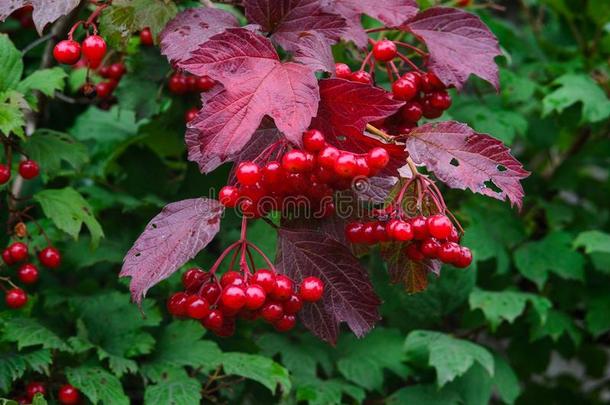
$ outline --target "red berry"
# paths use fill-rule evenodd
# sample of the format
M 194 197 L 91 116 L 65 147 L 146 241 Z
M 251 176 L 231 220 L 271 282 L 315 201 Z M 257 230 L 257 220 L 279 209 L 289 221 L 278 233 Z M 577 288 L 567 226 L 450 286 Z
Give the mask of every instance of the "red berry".
M 11 254 L 8 248 L 6 249 L 4 249 L 2 253 L 2 258 L 6 265 L 10 266 L 14 264 L 15 264 L 15 262 L 11 255 Z
M 263 180 L 265 184 L 270 185 L 274 185 L 280 183 L 284 178 L 284 171 L 281 164 L 276 161 L 271 161 L 266 164 L 262 169 L 263 175 Z
M 313 302 L 317 301 L 321 299 L 324 291 L 324 284 L 319 278 L 311 276 L 313 277 L 307 277 L 303 279 L 300 285 L 299 292 L 300 298 L 304 301 Z
M 287 300 L 283 302 L 283 305 L 284 313 L 289 314 L 294 314 L 298 313 L 301 309 L 303 304 L 302 300 L 297 295 L 293 294 Z
M 456 243 L 452 242 L 446 242 L 441 244 L 440 248 L 438 249 L 437 256 L 443 263 L 453 263 L 460 258 L 461 252 L 460 246 Z
M 188 89 L 188 91 L 194 92 L 198 91 L 197 84 L 197 78 L 198 77 L 190 75 L 192 76 L 186 76 L 185 78 Z
M 439 91 L 428 94 L 427 98 L 431 107 L 441 110 L 447 110 L 451 106 L 452 102 L 451 96 L 445 91 Z
M 225 287 L 222 293 L 221 297 L 223 305 L 224 306 L 230 309 L 236 310 L 240 309 L 245 305 L 246 301 L 246 295 L 244 290 L 241 286 L 235 285 L 230 285 Z
M 420 240 L 426 239 L 429 236 L 427 224 L 427 219 L 422 216 L 418 216 L 411 219 L 410 222 L 414 234 L 414 238 Z
M 109 72 L 110 66 L 102 66 L 98 68 L 98 71 L 97 71 L 100 76 L 104 78 L 110 78 L 110 74 Z
M 186 298 L 185 307 L 186 313 L 190 318 L 197 319 L 202 319 L 208 315 L 210 310 L 208 302 L 203 297 L 196 295 L 191 295 Z
M 422 74 L 419 72 L 415 71 L 411 71 L 402 75 L 401 78 L 404 79 L 412 81 L 416 86 L 418 90 L 421 88 L 422 78 Z
M 429 234 L 438 239 L 447 239 L 451 234 L 453 227 L 451 220 L 446 216 L 441 214 L 437 214 L 427 218 L 427 227 Z
M 219 199 L 220 203 L 229 208 L 235 207 L 239 198 L 239 191 L 237 187 L 231 186 L 225 186 L 220 189 L 219 194 Z
M 307 152 L 297 149 L 293 149 L 284 154 L 282 158 L 282 168 L 291 173 L 295 173 L 307 171 L 311 167 L 308 161 Z
M 352 75 L 351 69 L 347 64 L 343 63 L 335 63 L 335 71 L 337 78 L 350 79 L 351 73 Z
M 185 112 L 185 116 L 184 117 L 185 123 L 187 123 L 195 119 L 196 118 L 199 111 L 200 110 L 196 107 L 192 107 Z
M 230 285 L 242 285 L 244 282 L 242 275 L 238 272 L 234 271 L 227 271 L 227 272 L 223 274 L 221 278 L 220 283 L 222 287 L 226 287 Z
M 19 173 L 23 178 L 27 180 L 32 179 L 38 176 L 40 170 L 39 166 L 36 161 L 30 160 L 26 160 L 19 163 Z
M 401 115 L 404 120 L 408 122 L 414 123 L 420 120 L 423 114 L 422 106 L 417 102 L 409 102 L 402 107 L 401 111 Z
M 419 247 L 421 253 L 427 257 L 431 258 L 436 257 L 436 256 L 441 245 L 437 239 L 433 238 L 429 238 L 422 241 L 420 246 Z
M 409 101 L 417 95 L 418 91 L 417 85 L 413 81 L 401 78 L 392 83 L 392 92 L 395 98 L 399 100 Z
M 9 290 L 5 294 L 5 301 L 8 307 L 15 309 L 19 308 L 23 306 L 27 303 L 28 298 L 26 292 L 19 288 L 14 288 Z
M 318 163 L 323 167 L 329 169 L 334 169 L 335 164 L 337 160 L 341 153 L 338 149 L 332 146 L 326 146 L 319 152 L 318 157 Z
M 82 43 L 82 53 L 85 58 L 90 62 L 90 65 L 99 64 L 103 58 L 106 52 L 106 43 L 102 37 L 98 35 L 89 35 Z
M 325 147 L 326 143 L 324 135 L 318 130 L 314 129 L 310 129 L 303 133 L 303 143 L 306 150 L 313 153 L 317 152 L 321 150 Z
M 421 85 L 424 92 L 428 93 L 437 90 L 444 90 L 445 86 L 435 74 L 431 72 L 427 72 L 426 74 L 422 75 L 421 79 Z
M 261 309 L 260 311 L 262 318 L 268 322 L 273 322 L 281 318 L 284 312 L 282 304 L 278 302 L 273 301 L 266 303 Z
M 46 267 L 53 269 L 59 267 L 61 263 L 61 256 L 60 251 L 53 247 L 46 247 L 38 254 L 38 258 L 41 264 Z
M 357 174 L 358 166 L 357 161 L 355 155 L 349 152 L 342 152 L 336 160 L 334 165 L 334 169 L 335 173 L 342 177 L 347 178 L 352 178 Z
M 14 263 L 16 263 L 27 259 L 28 255 L 28 249 L 27 245 L 21 242 L 15 242 L 7 248 Z
M 390 160 L 390 156 L 388 152 L 385 148 L 377 147 L 372 149 L 367 153 L 366 158 L 368 165 L 372 168 L 378 170 L 384 168 L 388 164 Z
M 349 223 L 346 227 L 346 237 L 349 242 L 354 243 L 362 243 L 362 233 L 363 227 L 364 227 L 362 223 Z
M 382 222 L 375 222 L 373 228 L 375 242 L 385 242 L 389 240 L 389 236 L 386 229 L 386 223 Z
M 424 117 L 429 119 L 433 119 L 438 118 L 442 115 L 443 111 L 443 110 L 435 108 L 431 105 L 429 96 L 428 98 L 427 96 L 422 102 L 422 112 Z
M 126 69 L 124 64 L 122 63 L 114 63 L 108 67 L 108 78 L 111 78 L 119 81 L 126 72 Z
M 101 82 L 96 84 L 95 89 L 97 97 L 102 98 L 102 99 L 107 98 L 111 95 L 114 88 L 112 83 L 108 81 L 104 82 Z
M 454 242 L 459 243 L 460 241 L 460 237 L 459 233 L 455 227 L 452 227 L 452 229 L 451 233 L 447 239 L 450 242 Z
M 360 243 L 371 245 L 375 244 L 377 242 L 376 233 L 376 223 L 374 222 L 364 223 L 361 233 L 361 238 L 362 242 Z
M 296 324 L 296 317 L 293 315 L 284 314 L 281 318 L 274 322 L 274 326 L 277 331 L 281 332 L 285 332 L 290 330 L 293 329 Z
M 182 276 L 182 283 L 185 289 L 189 290 L 198 289 L 202 284 L 206 276 L 205 272 L 197 268 L 191 268 L 186 271 Z
M 68 405 L 72 405 L 77 404 L 80 400 L 80 395 L 78 390 L 73 386 L 69 384 L 64 384 L 66 385 L 61 386 L 58 392 L 58 399 L 61 404 Z
M 0 164 L 0 185 L 7 183 L 10 179 L 11 175 L 11 172 L 10 167 L 6 166 L 8 165 Z
M 282 301 L 288 299 L 293 292 L 293 283 L 291 279 L 284 275 L 276 275 L 275 281 L 275 285 L 271 293 L 271 297 L 277 300 Z
M 459 268 L 465 268 L 469 266 L 472 262 L 473 257 L 470 249 L 466 247 L 460 247 L 460 253 L 456 257 L 452 263 L 455 266 Z
M 397 53 L 397 47 L 395 43 L 390 40 L 385 39 L 376 43 L 373 47 L 373 55 L 376 60 L 383 62 L 387 62 L 395 58 Z
M 76 41 L 72 40 L 63 40 L 56 44 L 53 50 L 53 55 L 57 62 L 63 64 L 73 65 L 80 59 L 81 53 L 81 48 L 80 44 Z
M 419 249 L 418 245 L 415 243 L 411 243 L 406 247 L 405 252 L 408 258 L 414 261 L 420 261 L 425 259 L 425 257 L 421 251 Z
M 152 46 L 153 44 L 153 37 L 152 33 L 148 27 L 145 27 L 140 33 L 140 41 L 142 45 L 148 46 Z
M 236 171 L 236 176 L 238 181 L 243 185 L 253 185 L 260 181 L 262 176 L 261 170 L 257 164 L 252 162 L 241 162 Z
M 350 75 L 349 79 L 354 82 L 357 82 L 365 84 L 372 84 L 372 78 L 371 76 L 368 72 L 361 70 L 354 72 Z
M 414 237 L 414 232 L 412 227 L 410 223 L 400 220 L 393 226 L 391 235 L 395 240 L 402 241 L 411 241 Z
M 370 168 L 367 160 L 366 157 L 358 156 L 356 156 L 356 171 L 354 176 L 368 177 L 370 175 L 371 171 L 371 166 Z
M 170 314 L 174 316 L 186 316 L 186 305 L 188 294 L 181 292 L 177 292 L 170 297 L 167 302 L 167 309 Z
M 200 291 L 200 295 L 204 298 L 211 304 L 215 304 L 220 296 L 221 292 L 221 288 L 214 282 L 206 284 L 202 287 Z
M 216 83 L 215 81 L 208 76 L 202 76 L 197 78 L 197 89 L 201 92 L 209 91 Z
M 25 284 L 32 284 L 37 281 L 39 276 L 37 267 L 34 265 L 29 263 L 21 266 L 18 270 L 17 275 L 20 281 Z
M 248 309 L 253 310 L 260 308 L 264 303 L 266 299 L 266 295 L 264 290 L 261 286 L 256 284 L 252 284 L 247 287 L 245 291 L 246 299 L 245 307 Z
M 214 330 L 220 329 L 223 325 L 224 321 L 224 317 L 220 310 L 215 309 L 210 312 L 207 317 L 202 320 L 202 323 L 207 329 Z
M 235 332 L 236 325 L 235 320 L 234 318 L 227 318 L 225 317 L 222 325 L 220 328 L 212 330 L 217 336 L 223 337 L 227 337 L 232 336 Z
M 261 286 L 265 292 L 265 293 L 270 294 L 274 290 L 276 277 L 275 273 L 269 270 L 265 269 L 258 269 L 254 274 L 251 280 L 252 283 Z
M 46 394 L 46 390 L 44 386 L 41 382 L 36 382 L 34 381 L 29 383 L 26 387 L 26 395 L 31 401 L 38 392 L 44 396 Z
M 168 87 L 171 92 L 178 95 L 183 94 L 188 90 L 188 84 L 185 76 L 179 73 L 174 73 L 170 78 L 168 82 Z

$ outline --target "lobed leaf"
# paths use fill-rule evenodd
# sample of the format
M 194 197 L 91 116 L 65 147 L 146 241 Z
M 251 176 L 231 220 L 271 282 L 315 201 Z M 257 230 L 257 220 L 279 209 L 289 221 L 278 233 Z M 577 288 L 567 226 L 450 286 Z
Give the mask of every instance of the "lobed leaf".
M 3 0 L 0 4 L 0 21 L 4 20 L 14 11 L 27 5 L 33 6 L 32 18 L 39 34 L 42 35 L 43 31 L 47 24 L 51 23 L 70 12 L 79 5 L 80 0 Z
M 55 68 L 37 70 L 17 84 L 17 90 L 22 93 L 25 94 L 32 90 L 38 90 L 49 97 L 53 97 L 56 90 L 63 90 L 67 76 L 67 75 L 63 69 L 59 67 L 53 67 Z
M 125 405 L 129 404 L 129 398 L 125 395 L 120 380 L 102 368 L 93 366 L 81 366 L 73 368 L 66 368 L 65 373 L 69 383 L 77 388 L 94 404 L 102 403 L 102 404 Z

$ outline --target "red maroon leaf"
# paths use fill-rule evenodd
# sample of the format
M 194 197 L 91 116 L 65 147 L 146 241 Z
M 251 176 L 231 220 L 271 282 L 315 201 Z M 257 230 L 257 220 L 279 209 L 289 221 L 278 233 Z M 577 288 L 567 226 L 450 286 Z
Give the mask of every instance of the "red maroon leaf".
M 2 0 L 0 3 L 0 21 L 4 20 L 16 10 L 26 5 L 32 5 L 33 9 L 32 18 L 39 34 L 41 35 L 46 25 L 55 21 L 61 17 L 71 12 L 80 2 L 80 0 Z
M 385 202 L 390 192 L 398 182 L 398 178 L 393 176 L 376 176 L 367 179 L 364 181 L 357 183 L 353 189 L 358 198 L 363 201 L 375 204 L 380 204 Z
M 430 53 L 429 68 L 442 80 L 445 85 L 453 85 L 460 90 L 470 74 L 474 74 L 491 83 L 497 89 L 499 88 L 498 71 L 494 58 L 501 54 L 497 40 L 484 23 L 475 15 L 455 8 L 433 7 L 419 14 L 406 25 L 406 29 L 424 41 Z
M 251 140 L 240 152 L 230 159 L 234 164 L 230 171 L 228 184 L 234 184 L 238 182 L 235 175 L 235 171 L 241 161 L 256 161 L 260 164 L 257 158 L 260 158 L 262 153 L 273 144 L 281 140 L 282 136 L 276 128 L 259 128 L 253 135 Z
M 509 149 L 500 141 L 485 134 L 479 134 L 465 124 L 452 121 L 436 123 L 428 123 L 411 131 L 406 141 L 406 147 L 414 161 L 418 164 L 423 164 L 442 181 L 452 188 L 464 189 L 469 188 L 474 192 L 483 194 L 501 200 L 509 199 L 511 203 L 520 207 L 524 193 L 520 181 L 528 176 L 529 172 L 523 169 L 522 164 L 511 155 Z M 499 191 L 494 190 L 489 182 L 493 182 Z
M 334 73 L 335 67 L 335 63 L 330 44 L 322 35 L 316 32 L 303 32 L 295 44 L 294 60 L 300 63 L 308 66 L 315 70 L 324 71 Z
M 362 27 L 361 22 L 361 17 L 363 13 L 381 21 L 388 26 L 392 27 L 399 26 L 417 14 L 418 10 L 417 4 L 415 0 L 335 0 L 333 10 L 343 16 L 347 21 L 348 28 L 343 38 L 354 41 L 358 46 L 363 47 L 367 45 L 368 36 Z
M 406 245 L 399 243 L 387 243 L 382 245 L 381 250 L 381 254 L 386 263 L 391 282 L 397 284 L 401 284 L 408 293 L 415 293 L 425 291 L 428 285 L 428 277 L 431 272 L 438 276 L 440 273 L 441 264 L 439 260 L 435 260 L 413 261 L 407 257 L 403 250 Z
M 161 44 L 160 42 L 161 52 L 173 61 L 183 60 L 187 59 L 191 56 L 191 52 L 198 48 L 203 43 L 213 36 L 224 31 L 227 28 L 240 26 L 235 16 L 228 12 L 220 9 L 207 8 L 193 8 L 185 10 L 180 13 L 166 25 L 165 29 L 160 34 Z
M 301 314 L 301 320 L 305 326 L 322 339 L 334 344 L 337 339 L 340 322 L 346 322 L 356 336 L 361 337 L 371 330 L 380 318 L 378 311 L 380 301 L 373 289 L 366 271 L 346 246 L 324 234 L 314 231 L 281 229 L 279 232 L 277 262 L 278 271 L 288 275 L 297 282 L 308 276 L 317 276 L 325 283 L 325 291 L 322 301 L 314 304 L 306 304 Z
M 203 249 L 214 237 L 218 233 L 220 226 L 220 219 L 223 212 L 223 207 L 217 200 L 203 198 L 185 200 L 169 204 L 154 218 L 150 221 L 146 228 L 125 256 L 120 277 L 131 276 L 130 289 L 133 301 L 140 303 L 149 288 L 173 274 L 177 269 Z

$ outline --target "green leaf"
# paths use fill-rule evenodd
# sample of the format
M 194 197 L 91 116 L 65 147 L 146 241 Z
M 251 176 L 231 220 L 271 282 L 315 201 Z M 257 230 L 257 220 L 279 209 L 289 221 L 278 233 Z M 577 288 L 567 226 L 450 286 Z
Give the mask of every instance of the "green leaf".
M 423 405 L 456 405 L 462 403 L 458 393 L 450 389 L 440 389 L 433 385 L 415 385 L 400 389 L 392 394 L 387 401 L 388 405 L 410 404 Z
M 318 365 L 329 374 L 332 372 L 333 366 L 330 358 L 331 354 L 326 346 L 321 346 L 318 340 L 314 340 L 308 336 L 301 336 L 298 341 L 276 333 L 268 333 L 263 335 L 258 339 L 257 343 L 262 350 L 262 353 L 270 357 L 279 354 L 281 357 L 281 363 L 289 370 L 291 374 L 303 378 L 315 377 Z
M 526 119 L 520 114 L 514 111 L 507 110 L 493 109 L 489 105 L 478 102 L 473 104 L 461 105 L 456 111 L 452 111 L 452 115 L 461 121 L 468 123 L 478 132 L 490 134 L 494 137 L 509 145 L 511 144 L 517 135 L 524 135 L 527 131 L 528 124 Z
M 17 50 L 9 38 L 8 34 L 0 34 L 0 93 L 15 88 L 20 79 L 23 72 L 23 64 L 21 52 Z M 0 112 L 3 108 L 0 104 Z M 0 124 L 0 132 L 2 127 Z
M 136 135 L 138 130 L 138 126 L 135 121 L 135 116 L 133 112 L 124 110 L 120 111 L 116 106 L 107 111 L 102 110 L 92 106 L 83 113 L 78 116 L 74 124 L 69 132 L 75 138 L 80 141 L 91 140 L 95 141 L 100 144 L 112 142 L 122 141 Z
M 85 146 L 68 135 L 60 132 L 46 129 L 41 129 L 34 133 L 23 146 L 25 151 L 30 158 L 38 162 L 41 168 L 43 179 L 47 181 L 60 174 L 62 166 L 62 161 L 68 163 L 73 169 L 77 169 L 88 162 L 87 150 Z
M 275 392 L 277 386 L 280 386 L 284 395 L 288 394 L 291 389 L 291 383 L 288 372 L 285 368 L 268 358 L 258 355 L 231 352 L 223 355 L 222 361 L 223 369 L 226 374 L 241 376 L 259 382 L 272 392 Z
M 602 27 L 607 24 L 610 19 L 610 3 L 605 0 L 587 0 L 587 13 L 590 18 L 595 21 L 598 26 Z
M 12 91 L 2 96 L 0 92 L 0 118 L 0 134 L 8 135 L 12 133 L 24 139 L 24 133 L 23 128 L 25 125 L 24 109 L 29 109 L 23 95 L 17 92 Z
M 366 396 L 366 392 L 361 388 L 348 383 L 342 380 L 336 379 L 328 379 L 322 380 L 315 377 L 307 377 L 305 378 L 299 378 L 296 382 L 296 399 L 299 401 L 307 401 L 309 405 L 337 405 L 345 403 L 342 399 L 344 394 L 354 398 L 358 403 L 362 403 Z
M 91 208 L 88 202 L 77 191 L 70 187 L 62 189 L 46 189 L 35 194 L 34 199 L 40 204 L 45 215 L 52 220 L 57 227 L 77 239 L 83 223 L 87 226 L 91 234 L 92 240 L 92 246 L 98 246 L 100 238 L 104 236 L 101 226 L 94 216 Z
M 537 340 L 545 337 L 549 337 L 554 341 L 558 341 L 566 333 L 572 340 L 576 346 L 579 346 L 582 339 L 582 334 L 573 321 L 567 314 L 551 309 L 548 313 L 547 321 L 543 324 L 538 326 L 532 330 L 531 337 L 532 340 Z
M 36 393 L 34 397 L 31 405 L 47 405 L 47 402 L 42 393 Z
M 186 405 L 199 404 L 201 401 L 201 383 L 193 378 L 183 377 L 181 378 L 172 378 L 155 385 L 148 385 L 145 390 L 144 395 L 144 405 L 170 404 L 175 405 Z
M 492 378 L 483 367 L 475 363 L 465 374 L 457 378 L 453 381 L 447 384 L 444 388 L 455 392 L 461 397 L 464 404 L 473 405 L 489 405 L 492 393 Z
M 495 368 L 493 380 L 493 383 L 498 394 L 506 404 L 513 404 L 521 392 L 521 389 L 518 378 L 509 364 L 501 357 L 497 355 L 494 355 L 494 362 Z
M 468 371 L 472 365 L 476 362 L 485 368 L 490 375 L 493 375 L 494 369 L 493 357 L 485 348 L 465 340 L 457 339 L 445 334 L 437 332 L 421 330 L 417 330 L 410 333 L 407 337 L 404 348 L 408 360 L 418 363 L 425 363 L 435 368 L 437 375 L 437 385 L 440 387 L 453 380 L 458 376 L 462 375 Z
M 115 92 L 117 98 L 121 109 L 126 109 L 131 111 L 135 111 L 137 120 L 150 117 L 158 113 L 160 109 L 160 104 L 158 99 L 159 87 L 157 83 L 131 75 L 128 75 L 121 80 Z
M 610 296 L 607 293 L 593 296 L 587 303 L 587 307 L 586 322 L 587 328 L 593 335 L 597 337 L 610 330 L 610 317 L 608 313 L 610 306 Z
M 67 76 L 66 72 L 61 67 L 54 67 L 54 68 L 38 70 L 25 78 L 18 84 L 17 89 L 21 93 L 26 94 L 30 91 L 37 90 L 52 98 L 57 90 L 63 90 Z
M 46 349 L 58 349 L 64 351 L 69 351 L 68 347 L 59 336 L 33 318 L 11 318 L 3 321 L 3 333 L 2 340 L 10 342 L 16 342 L 19 350 L 26 347 L 41 345 Z
M 610 116 L 610 102 L 604 92 L 592 78 L 584 74 L 577 74 L 569 73 L 560 77 L 553 82 L 554 85 L 559 85 L 560 87 L 543 98 L 543 116 L 547 116 L 554 111 L 560 113 L 568 107 L 578 102 L 583 103 L 582 112 L 582 118 L 584 122 L 592 123 L 601 121 Z
M 584 259 L 580 254 L 572 249 L 572 242 L 573 238 L 568 234 L 563 232 L 555 232 L 548 235 L 542 240 L 525 244 L 515 251 L 514 256 L 516 266 L 523 276 L 531 280 L 541 289 L 544 285 L 550 272 L 554 273 L 563 279 L 584 280 Z
M 610 253 L 610 234 L 595 230 L 588 231 L 582 232 L 578 235 L 574 241 L 574 247 L 584 247 L 587 254 L 595 253 L 599 252 L 604 253 Z
M 505 320 L 511 323 L 525 310 L 526 304 L 529 301 L 543 324 L 546 320 L 546 315 L 552 304 L 549 300 L 543 297 L 533 294 L 514 291 L 505 291 L 495 292 L 476 289 L 470 294 L 469 301 L 470 309 L 480 309 L 484 313 L 485 317 L 489 322 L 492 331 L 495 331 L 500 324 Z
M 94 404 L 99 403 L 113 405 L 127 405 L 131 402 L 124 392 L 120 381 L 113 375 L 109 373 L 102 368 L 93 366 L 82 366 L 74 368 L 67 368 L 65 373 L 69 383 L 77 388 Z
M 9 392 L 12 382 L 22 377 L 27 370 L 31 370 L 35 372 L 48 374 L 52 360 L 51 351 L 47 349 L 35 350 L 37 351 L 15 353 L 6 351 L 0 354 L 0 391 L 5 392 Z

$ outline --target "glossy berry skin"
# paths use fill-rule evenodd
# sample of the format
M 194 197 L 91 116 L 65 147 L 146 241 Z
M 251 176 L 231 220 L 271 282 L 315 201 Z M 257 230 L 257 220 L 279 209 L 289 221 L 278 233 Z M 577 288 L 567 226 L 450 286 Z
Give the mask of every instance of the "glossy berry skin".
M 300 298 L 304 301 L 310 302 L 314 302 L 321 299 L 324 291 L 324 284 L 319 278 L 315 277 L 307 277 L 300 283 L 299 294 Z
M 18 171 L 19 171 L 20 176 L 27 180 L 32 179 L 38 176 L 40 171 L 39 165 L 35 161 L 31 160 L 27 160 L 20 162 Z
M 34 381 L 29 383 L 26 387 L 26 395 L 31 401 L 37 393 L 39 393 L 43 395 L 43 396 L 46 395 L 46 390 L 44 385 L 40 382 L 39 382 Z
M 100 82 L 95 85 L 95 89 L 97 97 L 103 99 L 108 98 L 112 93 L 114 89 L 114 87 L 111 82 L 107 81 L 103 81 L 105 82 Z
M 424 117 L 429 119 L 433 119 L 438 118 L 442 115 L 443 111 L 442 109 L 438 109 L 433 107 L 430 102 L 430 98 L 426 97 L 423 101 L 421 105 L 422 105 L 422 112 Z
M 348 152 L 345 152 L 340 154 L 336 160 L 334 165 L 334 169 L 335 173 L 342 177 L 347 178 L 353 178 L 356 174 L 358 170 L 358 164 L 356 158 L 353 154 Z
M 335 164 L 341 153 L 338 149 L 332 146 L 326 146 L 319 152 L 318 157 L 318 163 L 323 167 L 329 169 L 334 169 Z
M 225 287 L 222 293 L 221 298 L 224 307 L 235 310 L 241 309 L 245 305 L 246 301 L 246 295 L 244 289 L 240 286 L 234 285 L 230 285 Z
M 14 263 L 20 262 L 28 258 L 28 249 L 27 245 L 21 242 L 15 242 L 7 248 Z
M 469 266 L 472 262 L 473 258 L 472 253 L 470 249 L 466 247 L 460 247 L 460 253 L 456 257 L 452 263 L 455 266 L 459 268 L 465 268 Z
M 438 259 L 445 263 L 453 263 L 460 258 L 461 251 L 460 247 L 457 243 L 451 242 L 445 242 L 439 247 L 437 254 Z
M 410 223 L 400 220 L 393 226 L 392 230 L 392 236 L 395 240 L 402 241 L 411 241 L 414 237 L 414 232 L 412 227 Z
M 171 93 L 180 95 L 186 93 L 188 89 L 188 84 L 186 79 L 184 75 L 177 73 L 171 76 L 168 82 L 168 87 Z
M 230 285 L 242 285 L 244 282 L 242 275 L 238 272 L 234 271 L 227 271 L 227 272 L 223 274 L 221 278 L 220 283 L 222 287 L 226 287 Z
M 182 283 L 185 289 L 189 290 L 194 289 L 198 289 L 204 281 L 206 274 L 205 272 L 197 268 L 191 268 L 186 271 L 182 276 Z
M 310 165 L 308 159 L 307 153 L 301 150 L 297 149 L 292 149 L 284 154 L 282 158 L 282 168 L 288 172 L 293 173 L 303 172 L 309 169 Z
M 422 87 L 423 91 L 428 93 L 433 91 L 444 90 L 445 86 L 435 74 L 431 72 L 427 72 L 426 74 L 422 75 L 421 82 Z
M 411 219 L 410 222 L 414 234 L 414 238 L 419 240 L 423 240 L 429 236 L 427 224 L 427 219 L 422 216 L 418 216 Z
M 56 61 L 61 64 L 73 65 L 80 59 L 81 53 L 81 48 L 80 44 L 76 41 L 72 40 L 63 40 L 56 44 L 53 50 L 53 55 Z
M 361 70 L 354 72 L 350 75 L 349 79 L 352 81 L 361 83 L 366 84 L 372 84 L 372 78 L 371 76 L 368 72 Z
M 284 313 L 289 314 L 294 314 L 298 313 L 301 309 L 303 305 L 303 301 L 299 297 L 298 295 L 292 294 L 287 300 L 283 302 L 283 305 Z
M 303 143 L 306 150 L 313 153 L 317 152 L 323 149 L 326 145 L 325 138 L 321 131 L 314 129 L 304 131 L 303 136 Z
M 401 110 L 401 115 L 404 120 L 410 122 L 416 122 L 420 120 L 423 114 L 423 110 L 420 104 L 416 102 L 410 102 L 403 106 Z
M 422 254 L 429 258 L 435 258 L 441 245 L 438 241 L 438 240 L 433 238 L 429 238 L 422 241 L 420 247 L 419 245 L 419 250 L 420 250 Z
M 195 119 L 196 118 L 199 111 L 200 110 L 196 107 L 192 107 L 186 111 L 184 117 L 185 123 L 187 123 Z
M 376 60 L 383 62 L 387 62 L 395 58 L 397 53 L 397 48 L 395 43 L 390 40 L 385 39 L 376 43 L 373 47 L 372 53 Z
M 122 63 L 114 63 L 108 67 L 108 72 L 107 74 L 108 78 L 111 78 L 119 81 L 126 72 L 126 69 L 124 64 Z
M 215 304 L 220 296 L 222 290 L 219 285 L 214 282 L 210 283 L 204 285 L 200 290 L 200 295 L 208 301 L 211 305 Z
M 347 64 L 343 63 L 335 63 L 335 73 L 338 79 L 339 78 L 346 79 L 350 79 L 350 77 L 352 73 L 351 69 Z
M 445 91 L 439 91 L 431 93 L 427 96 L 430 106 L 437 109 L 442 110 L 446 110 L 451 107 L 452 101 L 451 96 Z
M 197 78 L 197 88 L 200 92 L 204 92 L 208 91 L 213 88 L 216 82 L 208 76 L 202 76 Z
M 277 331 L 282 332 L 286 332 L 294 328 L 296 324 L 296 318 L 294 315 L 284 314 L 281 318 L 274 322 L 274 326 Z
M 97 35 L 89 35 L 82 43 L 82 53 L 85 58 L 90 62 L 90 65 L 101 62 L 106 52 L 106 42 L 101 36 Z
M 204 298 L 197 295 L 191 295 L 187 297 L 185 305 L 186 315 L 194 319 L 203 319 L 208 315 L 210 311 L 209 304 Z
M 361 238 L 363 226 L 361 223 L 349 223 L 346 227 L 345 232 L 347 240 L 351 243 L 362 243 L 362 238 Z
M 67 405 L 71 405 L 78 404 L 80 400 L 80 395 L 78 390 L 73 386 L 69 384 L 64 384 L 66 385 L 61 386 L 58 392 L 58 400 L 60 404 Z
M 274 288 L 271 293 L 271 297 L 279 301 L 283 301 L 287 299 L 292 295 L 293 291 L 293 283 L 291 279 L 283 275 L 276 275 L 275 284 Z
M 139 37 L 140 37 L 140 43 L 145 46 L 152 46 L 153 44 L 153 37 L 152 33 L 148 27 L 145 28 L 141 30 Z
M 266 299 L 266 294 L 263 288 L 256 284 L 252 284 L 247 287 L 245 291 L 246 299 L 245 307 L 251 310 L 255 310 L 261 307 L 264 303 Z
M 219 201 L 226 207 L 231 208 L 235 207 L 239 198 L 239 191 L 237 187 L 231 186 L 223 186 L 219 192 Z
M 27 295 L 25 291 L 19 288 L 15 288 L 8 290 L 5 294 L 5 299 L 6 305 L 10 308 L 16 309 L 22 307 L 26 304 L 28 299 Z
M 11 172 L 10 167 L 4 164 L 0 164 L 0 185 L 2 185 L 6 183 L 10 180 L 11 174 Z
M 60 266 L 61 262 L 61 256 L 60 251 L 53 247 L 46 247 L 38 254 L 38 258 L 41 264 L 45 267 L 49 268 L 54 269 Z
M 213 330 L 217 330 L 221 328 L 224 322 L 224 317 L 220 310 L 214 309 L 216 310 L 211 310 L 207 317 L 202 320 L 202 324 L 208 329 Z
M 278 302 L 271 301 L 271 302 L 266 303 L 261 309 L 260 311 L 262 318 L 268 322 L 273 322 L 281 318 L 284 312 L 282 304 Z
M 167 302 L 167 309 L 170 314 L 174 316 L 186 316 L 186 305 L 187 299 L 189 295 L 183 292 L 177 292 L 170 297 Z
M 11 255 L 11 254 L 7 247 L 7 249 L 4 249 L 2 253 L 2 258 L 5 264 L 9 266 L 10 266 L 16 263 L 15 262 Z
M 31 284 L 35 283 L 38 279 L 39 275 L 38 270 L 36 266 L 30 263 L 20 266 L 17 272 L 17 276 L 20 281 L 25 284 Z
M 417 85 L 413 81 L 401 78 L 392 83 L 392 91 L 394 98 L 399 100 L 408 101 L 412 99 L 417 95 L 418 91 Z
M 451 220 L 446 216 L 441 214 L 437 214 L 431 216 L 427 218 L 427 224 L 428 232 L 434 237 L 438 239 L 447 239 L 451 234 L 453 227 Z
M 275 185 L 281 182 L 284 178 L 285 173 L 280 163 L 276 161 L 270 161 L 264 166 L 262 170 L 263 176 L 263 180 L 264 184 L 269 185 Z
M 258 269 L 254 274 L 251 280 L 252 283 L 258 285 L 262 287 L 266 294 L 270 294 L 274 290 L 276 277 L 275 273 L 269 270 L 265 269 Z
M 238 181 L 243 185 L 253 185 L 260 181 L 262 177 L 261 171 L 257 164 L 252 162 L 241 162 L 236 171 L 236 176 Z
M 387 150 L 381 147 L 375 147 L 368 152 L 366 156 L 366 160 L 369 166 L 374 169 L 378 170 L 384 168 L 388 164 L 390 160 L 390 156 Z

